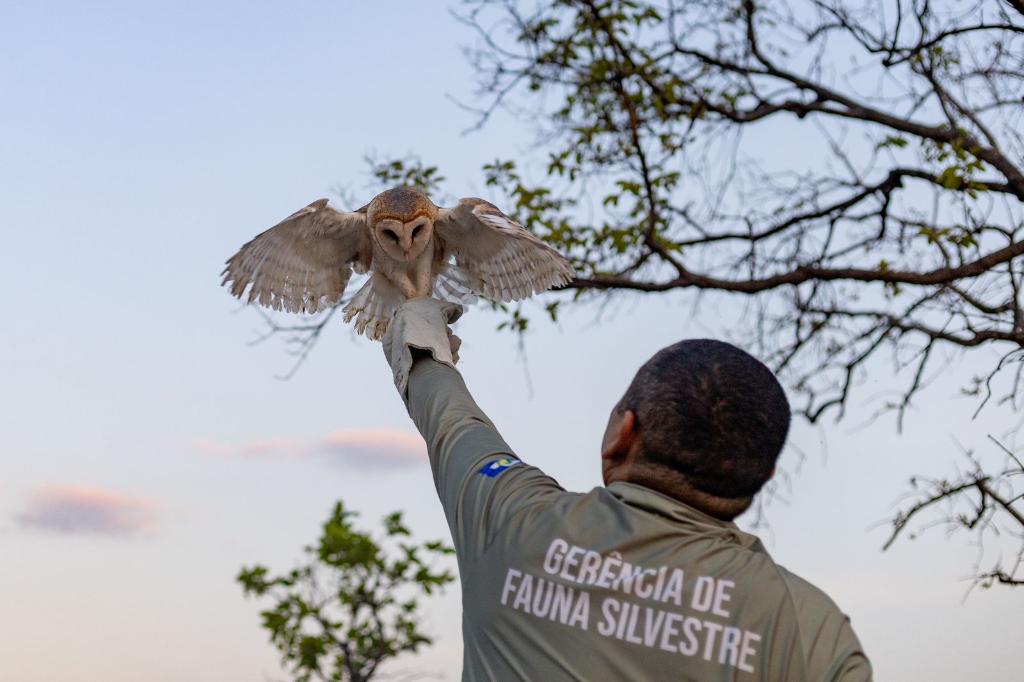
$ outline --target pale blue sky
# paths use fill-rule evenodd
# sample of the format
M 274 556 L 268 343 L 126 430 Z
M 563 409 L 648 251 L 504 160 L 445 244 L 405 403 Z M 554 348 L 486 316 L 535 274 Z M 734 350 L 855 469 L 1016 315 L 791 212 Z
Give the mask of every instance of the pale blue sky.
M 372 523 L 390 509 L 404 508 L 422 538 L 448 534 L 424 461 L 373 469 L 363 460 L 311 453 L 330 433 L 369 429 L 412 433 L 378 346 L 334 324 L 304 370 L 288 383 L 272 378 L 290 363 L 279 344 L 247 347 L 261 323 L 218 288 L 221 264 L 243 241 L 337 185 L 364 186 L 364 154 L 416 154 L 444 168 L 450 193 L 486 196 L 478 168 L 496 156 L 519 157 L 530 152 L 530 131 L 501 116 L 480 133 L 461 136 L 470 119 L 444 95 L 470 98 L 472 75 L 459 50 L 473 39 L 440 2 L 7 2 L 0 4 L 0 284 L 11 307 L 0 329 L 0 679 L 22 682 L 251 681 L 276 675 L 276 656 L 258 626 L 258 603 L 244 600 L 233 579 L 240 565 L 261 562 L 287 569 L 339 496 Z M 985 350 L 974 359 L 951 359 L 948 375 L 919 399 L 902 438 L 888 419 L 858 430 L 877 405 L 868 399 L 893 388 L 879 377 L 859 393 L 847 422 L 795 428 L 794 440 L 808 455 L 785 502 L 772 505 L 768 543 L 777 560 L 826 589 L 850 615 L 882 679 L 1009 679 L 1022 663 L 1024 592 L 975 592 L 963 600 L 974 549 L 936 532 L 881 554 L 885 532 L 871 527 L 886 516 L 910 473 L 946 474 L 956 449 L 952 437 L 981 448 L 986 433 L 1005 431 L 1011 415 L 990 410 L 974 423 L 957 384 L 989 361 Z M 569 488 L 587 489 L 600 483 L 596 450 L 607 413 L 640 363 L 659 347 L 684 337 L 712 334 L 737 320 L 740 302 L 727 298 L 691 317 L 689 294 L 623 299 L 598 323 L 595 308 L 572 313 L 559 327 L 543 324 L 527 339 L 532 399 L 512 339 L 494 332 L 496 319 L 478 307 L 459 324 L 465 343 L 463 371 L 474 394 L 522 457 L 546 469 Z M 150 525 L 129 535 L 47 531 L 62 517 L 51 499 L 96 499 L 146 516 Z M 414 664 L 457 680 L 460 660 L 458 592 L 433 602 L 428 626 L 440 641 Z M 274 440 L 298 443 L 303 454 L 217 455 L 209 443 L 228 449 Z

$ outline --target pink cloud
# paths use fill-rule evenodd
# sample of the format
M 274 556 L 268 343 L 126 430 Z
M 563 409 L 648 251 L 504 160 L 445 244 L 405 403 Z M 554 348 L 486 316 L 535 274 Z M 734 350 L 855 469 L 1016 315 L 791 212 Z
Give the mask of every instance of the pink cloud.
M 366 468 L 395 468 L 419 464 L 425 462 L 426 452 L 425 444 L 421 436 L 402 431 L 382 430 L 338 431 L 321 440 L 315 447 L 317 451 L 337 460 L 340 464 Z
M 30 494 L 25 509 L 14 518 L 22 527 L 72 534 L 97 534 L 127 536 L 154 531 L 157 525 L 156 505 L 148 500 L 94 487 L 67 485 L 39 488 Z
M 399 468 L 419 464 L 425 460 L 426 450 L 424 442 L 420 436 L 409 432 L 388 429 L 338 431 L 314 441 L 300 441 L 284 439 L 272 439 L 256 440 L 237 445 L 229 445 L 206 439 L 197 440 L 193 445 L 196 449 L 207 454 L 224 457 L 287 456 L 319 456 L 344 466 L 364 469 Z

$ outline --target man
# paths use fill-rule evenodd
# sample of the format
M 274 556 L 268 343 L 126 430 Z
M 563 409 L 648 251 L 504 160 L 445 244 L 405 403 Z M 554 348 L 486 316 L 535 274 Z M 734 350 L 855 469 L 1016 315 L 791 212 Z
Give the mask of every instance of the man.
M 462 313 L 459 307 L 424 297 L 408 301 L 394 316 L 383 345 L 408 410 L 427 443 L 435 482 L 454 540 L 463 591 L 464 680 L 785 680 L 870 680 L 871 668 L 847 618 L 821 590 L 774 563 L 758 539 L 732 524 L 771 475 L 789 429 L 790 409 L 780 384 L 763 364 L 732 345 L 710 340 L 684 341 L 657 352 L 639 371 L 610 416 L 600 452 L 605 486 L 585 494 L 565 492 L 554 480 L 517 458 L 470 396 L 455 366 L 459 342 L 446 327 Z

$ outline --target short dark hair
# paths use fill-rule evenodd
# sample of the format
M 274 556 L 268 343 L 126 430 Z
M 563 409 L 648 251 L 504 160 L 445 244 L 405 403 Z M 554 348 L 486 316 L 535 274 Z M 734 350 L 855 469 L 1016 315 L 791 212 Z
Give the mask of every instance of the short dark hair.
M 643 461 L 669 468 L 681 474 L 698 490 L 717 497 L 738 498 L 753 496 L 770 477 L 787 436 L 791 415 L 785 393 L 771 370 L 751 355 L 728 343 L 707 339 L 683 341 L 662 349 L 640 368 L 619 404 L 619 409 L 629 409 L 635 412 Z

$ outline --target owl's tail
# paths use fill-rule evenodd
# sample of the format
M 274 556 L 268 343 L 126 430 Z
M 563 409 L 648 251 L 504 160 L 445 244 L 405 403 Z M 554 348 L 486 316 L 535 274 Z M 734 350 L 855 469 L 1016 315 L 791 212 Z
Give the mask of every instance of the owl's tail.
M 386 332 L 389 323 L 396 310 L 406 299 L 399 289 L 379 275 L 374 275 L 359 289 L 343 310 L 344 321 L 349 323 L 354 317 L 356 332 L 375 340 L 380 340 Z

